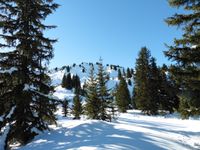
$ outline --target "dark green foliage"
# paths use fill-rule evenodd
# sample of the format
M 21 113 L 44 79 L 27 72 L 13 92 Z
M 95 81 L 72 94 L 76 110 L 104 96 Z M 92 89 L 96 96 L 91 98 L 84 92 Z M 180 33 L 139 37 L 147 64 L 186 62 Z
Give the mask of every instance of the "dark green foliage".
M 85 112 L 88 117 L 88 118 L 93 119 L 100 119 L 99 113 L 100 111 L 101 101 L 99 100 L 98 93 L 97 80 L 95 78 L 94 73 L 94 69 L 93 65 L 91 65 L 89 78 L 87 83 L 86 90 L 86 99 Z
M 63 113 L 64 117 L 67 117 L 69 105 L 69 102 L 66 98 L 65 101 L 64 99 L 62 103 Z
M 181 90 L 178 95 L 180 98 L 180 106 L 179 110 L 184 117 L 191 115 L 200 114 L 200 69 L 199 65 L 200 59 L 200 22 L 200 9 L 199 0 L 170 0 L 169 3 L 172 7 L 178 7 L 176 8 L 182 7 L 189 12 L 186 14 L 176 14 L 166 20 L 167 24 L 171 26 L 177 26 L 183 30 L 183 34 L 181 39 L 174 39 L 174 46 L 168 46 L 169 50 L 164 53 L 170 59 L 177 62 L 169 68 Z
M 127 68 L 126 78 L 127 76 L 127 78 L 131 78 L 132 76 L 131 72 L 129 68 Z
M 121 69 L 118 69 L 118 80 L 121 80 L 122 76 Z
M 149 85 L 150 101 L 149 106 L 151 107 L 150 114 L 154 115 L 158 113 L 157 112 L 159 107 L 159 87 L 160 83 L 159 78 L 159 71 L 157 67 L 156 61 L 154 57 L 151 57 L 149 67 L 149 77 L 148 81 Z
M 72 81 L 72 87 L 76 89 L 77 90 L 81 89 L 81 85 L 79 76 L 78 75 L 74 75 L 76 76 L 73 76 Z
M 53 56 L 53 49 L 52 44 L 57 41 L 44 37 L 43 30 L 54 28 L 54 26 L 47 26 L 42 23 L 46 18 L 50 14 L 59 6 L 51 1 L 36 1 L 28 0 L 24 1 L 16 0 L 0 0 L 0 7 L 0 47 L 1 49 L 5 48 L 9 49 L 9 52 L 0 52 L 0 95 L 0 108 L 1 106 L 0 117 L 4 117 L 0 124 L 0 129 L 4 135 L 5 133 L 4 127 L 6 127 L 8 132 L 5 142 L 5 149 L 9 149 L 9 143 L 18 142 L 21 144 L 25 144 L 35 137 L 34 136 L 38 134 L 36 130 L 42 131 L 48 128 L 49 123 L 55 122 L 55 116 L 52 114 L 55 109 L 55 101 L 51 99 L 49 94 L 52 89 L 50 86 L 50 79 L 47 75 L 47 69 L 46 67 L 48 63 Z
M 136 97 L 136 93 L 135 86 L 133 88 L 132 99 L 131 97 L 132 107 L 133 109 L 137 109 L 135 98 Z
M 116 72 L 117 69 L 117 66 L 115 65 L 114 64 L 113 68 Z
M 71 72 L 70 71 L 70 67 L 68 65 L 66 68 L 67 73 Z
M 71 73 L 68 73 L 66 77 L 65 87 L 67 90 L 71 90 L 73 86 L 72 84 L 74 84 L 72 82 Z
M 127 84 L 124 78 L 122 77 L 116 90 L 115 98 L 116 100 L 116 104 L 120 113 L 121 112 L 123 113 L 127 111 L 128 108 L 129 110 L 131 102 L 130 94 L 128 89 Z
M 163 67 L 159 69 L 159 74 L 160 72 L 159 79 L 160 77 L 159 82 L 159 103 L 160 107 L 159 108 L 160 110 L 169 111 L 171 113 L 175 111 L 173 110 L 178 110 L 179 104 L 179 99 L 177 95 L 178 91 L 178 88 L 171 77 L 170 74 L 166 75 L 167 67 L 165 64 Z
M 100 118 L 101 120 L 105 120 L 110 121 L 111 119 L 111 117 L 107 112 L 109 105 L 111 102 L 113 98 L 112 97 L 110 93 L 110 92 L 109 88 L 108 90 L 106 84 L 108 80 L 107 81 L 107 76 L 106 71 L 105 73 L 103 66 L 101 58 L 100 61 L 98 65 L 97 83 L 98 89 L 97 88 L 98 95 L 100 102 Z
M 135 104 L 137 108 L 142 110 L 144 112 L 149 115 L 156 115 L 158 112 L 158 110 L 165 111 L 167 111 L 171 113 L 176 109 L 178 109 L 179 101 L 177 96 L 176 96 L 178 89 L 176 85 L 174 83 L 170 75 L 166 76 L 167 66 L 165 65 L 164 64 L 163 68 L 159 69 L 156 64 L 155 58 L 151 57 L 150 56 L 150 51 L 145 48 L 142 48 L 139 54 L 139 57 L 136 62 L 135 84 L 134 91 L 133 95 L 134 95 L 133 99 Z
M 64 74 L 61 85 L 62 85 L 63 88 L 67 88 L 65 89 L 71 90 L 73 88 L 78 89 L 82 88 L 80 86 L 80 79 L 78 75 L 76 75 L 71 78 L 71 73 L 68 73 L 67 76 Z
M 150 52 L 145 46 L 144 48 L 142 48 L 139 54 L 139 58 L 136 60 L 136 64 L 135 81 L 134 94 L 133 92 L 134 97 L 133 98 L 137 108 L 142 110 L 145 113 L 149 115 L 157 115 L 161 100 L 160 91 L 161 82 L 160 77 L 160 72 L 157 66 L 155 58 L 151 57 Z
M 128 85 L 131 86 L 132 84 L 131 79 L 128 79 Z
M 62 80 L 61 86 L 64 88 L 68 87 L 67 86 L 67 79 L 65 74 L 64 73 Z
M 153 111 L 152 105 L 154 105 L 151 98 L 151 92 L 149 91 L 153 90 L 150 88 L 150 51 L 145 47 L 143 47 L 140 52 L 139 55 L 138 59 L 136 60 L 135 77 L 134 76 L 135 80 L 135 88 L 134 86 L 135 92 L 135 102 L 138 109 L 140 109 L 147 114 L 154 114 L 156 113 L 154 109 Z
M 83 112 L 83 110 L 80 97 L 78 92 L 76 92 L 76 95 L 73 100 L 72 113 L 74 115 L 74 119 L 80 119 L 80 116 Z

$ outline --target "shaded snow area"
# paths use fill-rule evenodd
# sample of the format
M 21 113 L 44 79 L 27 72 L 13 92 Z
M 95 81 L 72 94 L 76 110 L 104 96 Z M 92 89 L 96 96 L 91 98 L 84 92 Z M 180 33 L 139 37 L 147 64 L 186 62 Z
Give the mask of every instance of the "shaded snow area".
M 195 150 L 200 149 L 200 120 L 183 120 L 177 119 L 172 116 L 167 118 L 160 116 L 159 117 L 145 116 L 140 113 L 140 111 L 132 110 L 125 114 L 121 114 L 115 122 L 106 122 L 94 120 L 72 120 L 69 118 L 65 118 L 61 117 L 61 111 L 59 110 L 56 115 L 60 115 L 57 126 L 51 126 L 52 130 L 36 136 L 34 140 L 26 146 L 19 148 L 12 148 L 19 150 Z
M 13 72 L 19 70 L 15 67 L 11 67 L 10 69 L 4 70 L 0 70 L 0 73 L 5 73 L 12 74 Z

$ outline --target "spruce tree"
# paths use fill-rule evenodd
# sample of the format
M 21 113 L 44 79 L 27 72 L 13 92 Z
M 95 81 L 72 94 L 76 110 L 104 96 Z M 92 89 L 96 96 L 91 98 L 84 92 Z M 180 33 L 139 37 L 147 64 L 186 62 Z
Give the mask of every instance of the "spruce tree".
M 123 112 L 125 112 L 131 107 L 129 107 L 131 103 L 131 100 L 130 95 L 127 85 L 126 80 L 122 77 L 117 88 L 116 95 L 115 94 L 116 104 L 117 105 L 119 112 L 125 113 Z
M 86 99 L 85 112 L 89 119 L 100 119 L 100 115 L 101 101 L 99 100 L 98 93 L 97 81 L 95 77 L 94 70 L 94 69 L 93 65 L 90 65 L 90 71 L 89 78 L 86 85 Z
M 176 83 L 180 85 L 181 90 L 179 94 L 180 100 L 180 111 L 184 118 L 190 115 L 200 114 L 200 69 L 199 65 L 200 59 L 200 22 L 200 9 L 199 0 L 170 0 L 169 3 L 173 7 L 179 8 L 180 7 L 184 8 L 189 13 L 181 14 L 175 14 L 174 16 L 170 17 L 166 20 L 167 24 L 171 26 L 176 26 L 182 29 L 184 33 L 183 32 L 182 38 L 174 40 L 174 46 L 168 46 L 169 50 L 164 53 L 170 59 L 176 62 L 176 64 L 174 64 L 170 67 L 170 71 L 173 75 L 175 77 Z
M 55 102 L 49 95 L 51 90 L 50 83 L 50 79 L 47 75 L 47 69 L 46 67 L 49 61 L 53 56 L 53 49 L 52 44 L 57 41 L 45 37 L 43 33 L 44 30 L 53 28 L 56 26 L 47 26 L 42 23 L 46 18 L 50 14 L 59 6 L 52 1 L 36 1 L 28 0 L 24 1 L 20 0 L 0 0 L 0 34 L 1 40 L 0 49 L 9 48 L 9 52 L 0 52 L 0 79 L 3 79 L 0 85 L 0 105 L 3 109 L 0 114 L 1 119 L 0 124 L 0 131 L 6 136 L 4 149 L 8 149 L 10 144 L 14 142 L 18 142 L 21 144 L 25 144 L 35 137 L 34 136 L 38 134 L 37 130 L 44 131 L 42 130 L 48 129 L 49 122 L 55 122 L 55 117 L 53 113 L 55 109 Z
M 70 67 L 68 65 L 66 68 L 67 73 L 71 72 L 70 71 Z
M 64 73 L 62 80 L 61 86 L 64 88 L 68 87 L 67 86 L 67 79 L 65 74 Z
M 131 68 L 127 68 L 126 78 L 127 76 L 127 78 L 131 78 L 132 76 L 130 69 Z
M 151 90 L 151 85 L 154 83 L 151 83 L 150 78 L 150 51 L 145 47 L 143 47 L 139 53 L 138 59 L 136 61 L 135 75 L 134 79 L 135 83 L 134 85 L 135 95 L 135 100 L 136 106 L 137 108 L 142 110 L 145 113 L 149 115 L 155 114 L 156 112 L 152 106 L 155 105 L 154 101 L 152 101 Z
M 150 97 L 149 102 L 150 100 L 149 106 L 151 110 L 150 111 L 152 115 L 156 115 L 158 112 L 157 113 L 159 106 L 159 89 L 160 85 L 159 76 L 159 70 L 157 66 L 156 61 L 154 57 L 151 57 L 149 67 L 150 65 L 149 76 L 149 85 L 150 91 L 149 89 L 150 95 Z
M 178 88 L 171 77 L 170 73 L 166 74 L 167 68 L 167 66 L 165 65 L 163 65 L 162 68 L 159 69 L 159 84 L 159 103 L 160 107 L 159 108 L 160 110 L 169 111 L 171 113 L 175 111 L 173 110 L 178 110 L 179 104 L 179 98 L 177 97 L 178 89 Z
M 128 79 L 128 85 L 131 86 L 132 86 L 132 84 L 131 79 Z
M 73 89 L 72 88 L 72 84 L 71 73 L 68 73 L 66 77 L 66 87 L 65 88 L 69 90 Z
M 66 99 L 64 99 L 62 103 L 63 113 L 64 117 L 67 117 L 69 105 L 69 101 Z
M 118 69 L 118 80 L 121 80 L 122 76 L 121 69 Z
M 102 60 L 101 58 L 98 64 L 98 68 L 97 81 L 98 91 L 97 89 L 99 99 L 101 104 L 100 109 L 100 118 L 101 120 L 105 120 L 110 121 L 111 119 L 111 117 L 107 112 L 110 102 L 111 104 L 112 97 L 110 93 L 110 91 L 107 87 L 107 85 L 106 85 L 108 81 L 107 79 L 107 75 L 105 71 L 104 70 L 102 62 Z
M 80 79 L 78 75 L 73 76 L 75 75 L 73 75 L 72 80 L 72 87 L 76 89 L 76 90 L 81 88 L 81 84 Z
M 81 100 L 80 96 L 78 92 L 76 92 L 76 94 L 74 98 L 73 99 L 72 114 L 74 115 L 74 119 L 80 119 L 80 116 L 83 112 L 82 103 L 81 105 Z

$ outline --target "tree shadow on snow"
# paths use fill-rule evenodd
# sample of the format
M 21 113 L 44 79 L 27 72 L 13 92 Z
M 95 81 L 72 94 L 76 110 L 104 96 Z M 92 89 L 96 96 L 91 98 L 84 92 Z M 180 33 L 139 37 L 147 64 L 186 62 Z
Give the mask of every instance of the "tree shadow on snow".
M 62 128 L 54 130 L 50 132 L 37 136 L 35 140 L 31 143 L 26 146 L 21 148 L 20 150 L 34 149 L 41 150 L 47 149 L 48 150 L 60 150 L 77 149 L 81 147 L 93 147 L 97 149 L 104 150 L 102 149 L 110 150 L 108 149 L 131 150 L 160 150 L 165 148 L 158 146 L 161 144 L 155 143 L 159 141 L 153 139 L 153 138 L 145 136 L 142 132 L 137 132 L 128 130 L 116 129 L 114 124 L 101 121 L 92 121 L 92 122 L 79 125 L 71 129 L 66 128 Z M 159 142 L 162 144 L 162 141 Z M 134 124 L 132 127 L 134 128 Z

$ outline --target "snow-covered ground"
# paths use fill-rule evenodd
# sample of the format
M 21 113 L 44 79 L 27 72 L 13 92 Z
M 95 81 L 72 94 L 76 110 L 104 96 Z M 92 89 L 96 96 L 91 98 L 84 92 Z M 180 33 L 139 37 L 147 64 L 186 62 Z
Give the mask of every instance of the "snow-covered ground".
M 126 113 L 119 115 L 117 120 L 110 122 L 106 122 L 94 120 L 88 120 L 83 116 L 81 120 L 72 120 L 71 117 L 67 118 L 62 117 L 62 110 L 60 107 L 56 113 L 58 119 L 57 126 L 50 126 L 51 130 L 40 134 L 31 142 L 25 146 L 21 147 L 13 146 L 12 149 L 23 150 L 166 150 L 200 150 L 200 118 L 187 120 L 183 120 L 179 119 L 178 115 L 162 116 L 144 116 L 139 110 L 131 110 Z M 66 90 L 60 86 L 64 74 L 68 73 L 65 67 L 57 70 L 52 70 L 49 74 L 52 80 L 52 83 L 55 87 L 55 91 L 53 95 L 57 98 L 62 100 L 66 98 L 71 101 L 74 96 L 73 90 Z M 70 72 L 73 76 L 77 74 L 80 78 L 82 86 L 88 78 L 90 65 L 87 63 L 83 63 L 79 65 L 70 66 Z M 109 66 L 105 66 L 105 70 L 109 75 L 110 79 L 107 86 L 111 89 L 114 89 L 116 84 L 120 82 L 117 77 L 118 71 L 113 69 Z M 132 85 L 128 87 L 131 95 L 133 90 L 133 79 L 131 79 Z M 98 65 L 94 64 L 95 73 L 97 71 Z M 0 150 L 2 146 L 1 144 L 2 136 L 0 139 Z
M 20 148 L 13 148 L 20 150 L 166 150 L 195 150 L 200 149 L 200 120 L 182 120 L 175 118 L 171 117 L 167 117 L 158 116 L 160 117 L 145 116 L 140 113 L 140 111 L 134 110 L 128 111 L 130 112 L 119 115 L 117 120 L 113 122 L 106 122 L 94 120 L 88 120 L 84 119 L 80 120 L 72 120 L 68 118 L 64 118 L 60 116 L 61 111 L 58 112 L 59 119 L 57 127 L 52 125 L 51 129 L 53 130 L 41 134 L 35 138 L 32 142 L 25 146 Z

